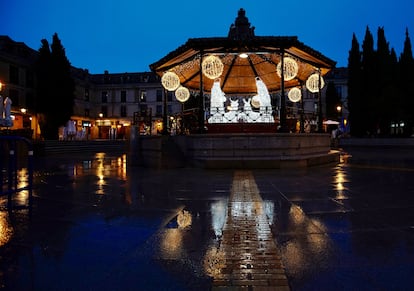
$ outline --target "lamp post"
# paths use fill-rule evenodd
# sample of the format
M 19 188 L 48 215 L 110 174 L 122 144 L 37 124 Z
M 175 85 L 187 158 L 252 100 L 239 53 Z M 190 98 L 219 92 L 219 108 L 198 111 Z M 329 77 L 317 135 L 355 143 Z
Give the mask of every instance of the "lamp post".
M 339 125 L 340 127 L 342 120 L 341 122 L 342 116 L 342 106 L 340 105 L 339 104 L 336 108 L 338 115 L 338 119 Z
M 98 115 L 99 117 L 98 132 L 98 138 L 101 139 L 101 135 L 102 135 L 101 131 L 102 121 L 103 113 L 99 113 Z
M 322 103 L 321 84 L 322 80 L 321 77 L 321 71 L 322 70 L 318 69 L 318 83 L 317 81 L 318 87 L 317 95 L 318 93 L 318 132 L 323 132 L 323 122 Z
M 336 108 L 336 109 L 338 113 L 338 118 L 340 121 L 341 115 L 342 108 L 341 105 L 338 105 Z

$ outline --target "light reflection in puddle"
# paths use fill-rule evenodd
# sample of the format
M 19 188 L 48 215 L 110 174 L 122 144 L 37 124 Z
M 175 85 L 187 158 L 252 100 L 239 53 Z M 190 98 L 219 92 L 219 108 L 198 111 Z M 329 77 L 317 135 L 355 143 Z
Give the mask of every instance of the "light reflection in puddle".
M 225 222 L 227 218 L 227 200 L 221 200 L 214 202 L 211 205 L 211 209 L 210 207 L 212 218 L 212 225 L 216 238 L 220 238 L 222 236 L 222 232 Z
M 182 242 L 183 240 L 183 230 L 190 228 L 192 224 L 192 215 L 189 211 L 185 210 L 180 210 L 177 215 L 174 219 L 170 224 L 176 227 L 170 227 L 166 228 L 162 235 L 161 240 L 160 248 L 161 254 L 164 259 L 176 259 L 180 257 L 183 250 Z
M 227 205 L 221 203 L 220 207 L 212 207 L 212 212 L 219 209 L 222 210 L 215 215 L 221 219 L 213 220 L 213 226 L 216 234 L 222 232 L 220 239 L 212 243 L 206 252 L 204 258 L 204 269 L 207 274 L 212 277 L 216 284 L 221 287 L 232 286 L 232 281 L 238 281 L 249 280 L 249 285 L 253 285 L 262 286 L 263 282 L 257 279 L 259 273 L 265 274 L 268 267 L 267 263 L 263 261 L 263 254 L 273 254 L 266 259 L 276 262 L 280 262 L 269 223 L 274 217 L 274 201 L 263 201 L 253 176 L 250 171 L 237 171 L 234 176 L 233 185 Z M 224 216 L 225 211 L 222 209 L 228 207 L 228 217 Z M 256 280 L 253 284 L 251 280 Z M 224 224 L 221 222 L 225 219 Z
M 17 189 L 22 189 L 29 186 L 29 182 L 28 169 L 26 168 L 22 168 L 17 171 Z M 18 205 L 27 205 L 28 203 L 29 196 L 29 192 L 27 188 L 25 190 L 17 191 L 19 192 L 13 194 L 13 198 L 14 202 Z
M 333 187 L 336 192 L 337 193 L 335 198 L 339 200 L 347 199 L 349 197 L 345 194 L 348 189 L 346 185 L 349 181 L 344 170 L 342 168 L 338 167 L 333 178 L 334 179 L 333 183 Z
M 179 212 L 177 216 L 177 223 L 179 228 L 186 228 L 191 226 L 192 222 L 192 216 L 190 212 L 185 210 L 183 210 Z
M 162 237 L 161 244 L 161 254 L 164 259 L 175 259 L 179 258 L 182 250 L 182 241 L 183 235 L 181 229 L 177 228 L 170 228 L 165 230 Z
M 13 234 L 13 229 L 9 222 L 9 220 L 7 212 L 0 212 L 0 247 L 6 244 L 11 238 Z

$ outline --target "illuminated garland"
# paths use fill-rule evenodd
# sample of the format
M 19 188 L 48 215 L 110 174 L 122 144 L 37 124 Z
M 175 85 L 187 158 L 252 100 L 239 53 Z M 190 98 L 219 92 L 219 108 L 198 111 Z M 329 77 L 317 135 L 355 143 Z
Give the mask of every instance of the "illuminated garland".
M 317 92 L 324 87 L 324 83 L 325 84 L 323 79 L 322 76 L 319 76 L 319 74 L 315 73 L 311 75 L 310 75 L 306 82 L 306 86 L 309 91 L 313 93 L 315 93 Z M 320 85 L 318 89 L 319 79 L 320 78 Z
M 167 72 L 162 76 L 161 81 L 161 82 L 164 88 L 169 91 L 175 91 L 180 85 L 180 80 L 178 76 L 178 75 L 173 72 Z
M 295 88 L 290 89 L 288 93 L 288 97 L 291 102 L 297 102 L 301 100 L 302 94 L 300 89 L 295 87 Z
M 287 81 L 291 80 L 295 78 L 298 72 L 298 66 L 297 62 L 293 59 L 289 57 L 284 57 L 283 60 L 284 65 L 283 68 L 284 76 L 284 80 Z M 277 66 L 277 73 L 280 78 L 281 76 L 281 62 L 279 62 Z
M 211 55 L 207 57 L 202 61 L 202 71 L 205 76 L 213 80 L 220 77 L 223 72 L 223 70 L 224 66 L 221 60 L 217 57 L 213 55 Z
M 186 87 L 180 86 L 175 92 L 176 99 L 180 102 L 184 103 L 185 102 L 189 99 L 190 95 L 190 93 L 188 89 Z

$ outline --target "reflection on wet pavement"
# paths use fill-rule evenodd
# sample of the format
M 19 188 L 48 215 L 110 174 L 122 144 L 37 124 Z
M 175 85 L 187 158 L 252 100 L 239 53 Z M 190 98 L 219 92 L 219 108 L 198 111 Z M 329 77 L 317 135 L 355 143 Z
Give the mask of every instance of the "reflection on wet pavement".
M 9 219 L 6 212 L 0 212 L 0 247 L 4 245 L 9 241 L 12 236 L 13 232 L 13 228 L 10 226 Z
M 379 166 L 344 164 L 306 169 L 237 171 L 229 170 L 130 168 L 125 154 L 98 154 L 38 159 L 36 168 L 33 212 L 31 218 L 26 210 L 0 211 L 0 289 L 13 290 L 164 290 L 272 290 L 274 286 L 295 290 L 407 290 L 414 285 L 414 194 L 413 168 Z M 27 202 L 27 191 L 22 191 L 14 197 L 17 204 Z M 25 186 L 25 168 L 19 171 L 19 185 Z
M 254 179 L 252 173 L 248 171 L 236 171 L 234 177 L 233 184 L 228 205 L 228 216 L 224 225 L 219 248 L 209 250 L 206 256 L 206 270 L 213 278 L 213 290 L 219 290 L 220 287 L 228 287 L 232 286 L 236 287 L 255 288 L 276 288 L 279 290 L 289 290 L 285 273 L 280 256 L 274 241 L 269 225 L 269 221 L 266 212 L 270 207 L 265 207 Z

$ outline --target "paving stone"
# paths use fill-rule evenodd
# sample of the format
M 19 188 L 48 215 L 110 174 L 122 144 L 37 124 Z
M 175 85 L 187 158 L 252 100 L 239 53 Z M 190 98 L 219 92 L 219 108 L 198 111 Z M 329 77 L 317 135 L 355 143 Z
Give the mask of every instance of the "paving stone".
M 220 250 L 224 255 L 225 262 L 219 272 L 213 279 L 213 290 L 290 290 L 282 261 L 262 205 L 262 199 L 251 171 L 236 171 L 234 177 L 228 207 L 229 216 L 223 228 L 222 240 L 220 246 Z

